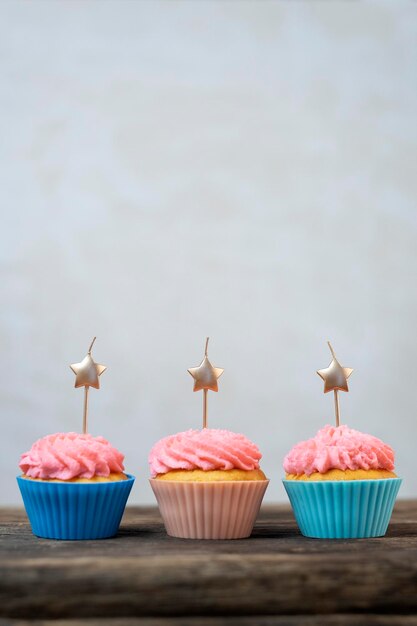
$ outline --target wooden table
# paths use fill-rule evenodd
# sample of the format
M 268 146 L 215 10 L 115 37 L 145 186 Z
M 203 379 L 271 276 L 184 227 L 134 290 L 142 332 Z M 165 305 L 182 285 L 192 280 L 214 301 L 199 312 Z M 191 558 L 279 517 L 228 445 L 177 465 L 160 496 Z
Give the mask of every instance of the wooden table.
M 288 506 L 264 506 L 251 539 L 232 541 L 198 541 L 167 538 L 157 508 L 127 508 L 118 537 L 109 540 L 76 542 L 42 540 L 33 536 L 23 510 L 7 509 L 0 510 L 0 625 L 101 626 L 208 626 L 223 624 L 228 626 L 319 625 L 345 626 L 368 625 L 417 625 L 417 501 L 398 501 L 386 538 L 360 540 L 317 540 L 302 538 Z

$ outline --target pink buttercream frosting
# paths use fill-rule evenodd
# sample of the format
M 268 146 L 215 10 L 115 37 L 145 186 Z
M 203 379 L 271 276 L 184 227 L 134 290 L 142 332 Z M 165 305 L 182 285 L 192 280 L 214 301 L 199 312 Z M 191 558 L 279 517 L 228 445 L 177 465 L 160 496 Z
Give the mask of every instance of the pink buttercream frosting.
M 284 460 L 284 469 L 286 473 L 298 475 L 303 474 L 309 475 L 315 472 L 324 473 L 332 469 L 349 470 L 366 469 L 382 469 L 392 471 L 394 467 L 394 450 L 375 436 L 359 432 L 344 425 L 337 427 L 328 425 L 317 432 L 316 436 L 306 441 L 302 441 L 294 446 L 286 456 Z
M 124 471 L 123 460 L 124 456 L 105 439 L 101 436 L 95 437 L 89 434 L 79 434 L 72 432 L 68 433 L 59 433 L 48 435 L 36 441 L 28 452 L 21 455 L 19 466 L 25 475 L 32 478 L 68 480 L 74 478 L 91 478 L 95 476 L 107 476 L 111 473 L 120 473 Z
M 201 430 L 190 430 L 166 437 L 156 443 L 149 454 L 149 464 L 152 477 L 174 470 L 191 470 L 198 469 L 206 471 L 211 470 L 228 470 L 232 469 L 251 470 L 259 468 L 259 461 L 262 455 L 256 445 L 243 435 L 226 430 L 205 428 Z

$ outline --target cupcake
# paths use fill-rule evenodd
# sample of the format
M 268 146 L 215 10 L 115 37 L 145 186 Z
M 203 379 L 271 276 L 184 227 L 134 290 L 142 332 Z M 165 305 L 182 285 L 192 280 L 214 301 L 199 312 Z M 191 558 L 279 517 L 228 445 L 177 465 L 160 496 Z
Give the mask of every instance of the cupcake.
M 318 431 L 315 437 L 295 445 L 286 456 L 283 465 L 287 476 L 283 482 L 291 503 L 301 533 L 307 537 L 324 538 L 351 538 L 376 537 L 385 535 L 398 491 L 402 481 L 394 474 L 394 450 L 376 437 L 352 429 L 345 425 L 333 427 L 328 425 Z
M 151 477 L 150 484 L 155 494 L 168 536 L 197 539 L 235 539 L 249 537 L 251 533 L 266 489 L 269 483 L 259 465 L 261 454 L 257 446 L 244 436 L 227 430 L 204 428 L 200 430 L 190 430 L 166 437 L 157 442 L 150 452 L 149 461 Z
M 48 435 L 35 442 L 29 451 L 21 455 L 19 466 L 23 473 L 17 479 L 24 503 L 34 534 L 40 537 L 55 539 L 98 539 L 114 536 L 117 532 L 134 479 L 131 475 L 125 473 L 123 464 L 124 456 L 104 438 L 71 432 Z

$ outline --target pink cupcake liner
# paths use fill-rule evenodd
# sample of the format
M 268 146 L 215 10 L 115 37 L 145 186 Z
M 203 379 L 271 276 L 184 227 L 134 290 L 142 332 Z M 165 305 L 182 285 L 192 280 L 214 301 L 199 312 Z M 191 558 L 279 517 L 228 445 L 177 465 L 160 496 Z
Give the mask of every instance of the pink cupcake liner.
M 237 539 L 249 537 L 252 531 L 265 491 L 270 481 L 181 482 L 150 479 L 150 483 L 156 497 L 167 534 L 174 537 L 193 539 Z

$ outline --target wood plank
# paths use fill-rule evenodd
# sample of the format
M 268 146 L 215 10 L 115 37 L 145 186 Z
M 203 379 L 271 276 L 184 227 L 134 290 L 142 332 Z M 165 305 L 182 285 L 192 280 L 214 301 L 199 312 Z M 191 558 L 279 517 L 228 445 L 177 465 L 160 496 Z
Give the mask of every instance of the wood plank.
M 152 507 L 127 509 L 119 536 L 106 541 L 62 542 L 43 540 L 33 537 L 23 511 L 9 510 L 0 512 L 0 617 L 27 619 L 92 618 L 120 618 L 159 617 L 154 626 L 173 623 L 173 617 L 215 615 L 222 619 L 238 616 L 239 625 L 245 617 L 275 615 L 287 620 L 286 614 L 308 614 L 391 613 L 390 620 L 397 614 L 417 613 L 417 502 L 398 501 L 387 537 L 378 539 L 325 541 L 302 538 L 298 532 L 290 509 L 285 506 L 267 506 L 263 508 L 251 539 L 232 541 L 190 541 L 166 537 L 157 509 Z
M 290 554 L 302 551 L 308 553 L 332 554 L 356 551 L 362 552 L 366 544 L 366 551 L 379 552 L 394 548 L 403 549 L 417 547 L 417 501 L 398 501 L 386 537 L 382 538 L 358 540 L 318 540 L 301 537 L 290 509 L 284 505 L 270 505 L 263 507 L 250 539 L 230 541 L 207 541 L 174 539 L 166 535 L 158 510 L 154 507 L 127 507 L 118 537 L 102 541 L 85 541 L 81 542 L 59 541 L 51 541 L 37 538 L 32 535 L 24 510 L 20 509 L 0 509 L 0 558 L 13 557 L 26 558 L 48 556 L 61 557 L 81 557 L 86 555 L 98 557 L 112 555 L 119 557 L 126 556 L 152 556 L 159 552 L 166 554 L 218 554 L 224 551 L 228 554 L 269 554 L 271 549 Z
M 165 618 L 106 618 L 79 620 L 38 620 L 28 621 L 0 619 L 0 626 L 301 626 L 351 626 L 417 626 L 417 616 L 397 615 L 372 615 L 363 613 L 359 614 L 340 615 L 340 614 L 308 616 L 266 616 L 244 617 L 226 617 L 222 616 L 214 618 L 197 617 Z

